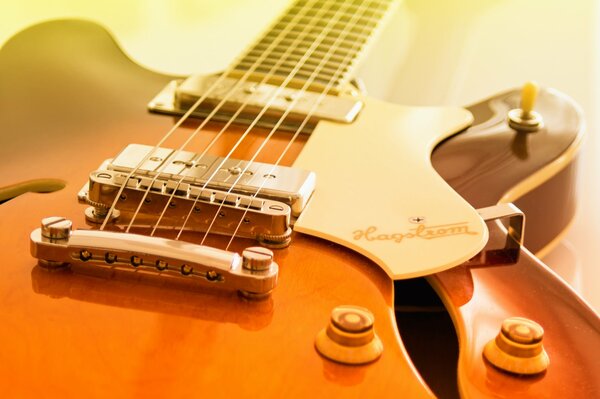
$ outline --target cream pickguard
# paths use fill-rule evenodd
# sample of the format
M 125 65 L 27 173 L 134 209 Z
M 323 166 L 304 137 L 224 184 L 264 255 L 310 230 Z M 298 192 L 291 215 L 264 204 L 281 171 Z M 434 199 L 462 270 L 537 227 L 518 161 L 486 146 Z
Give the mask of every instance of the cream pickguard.
M 473 116 L 462 108 L 409 107 L 399 106 L 367 98 L 363 110 L 355 122 L 349 125 L 324 122 L 319 124 L 295 163 L 296 167 L 309 169 L 317 173 L 317 188 L 308 206 L 294 226 L 296 231 L 324 238 L 355 250 L 373 260 L 393 278 L 406 278 L 424 275 L 447 269 L 462 263 L 478 253 L 487 242 L 488 232 L 485 224 L 476 211 L 447 185 L 431 166 L 430 155 L 435 145 L 447 137 L 469 126 Z

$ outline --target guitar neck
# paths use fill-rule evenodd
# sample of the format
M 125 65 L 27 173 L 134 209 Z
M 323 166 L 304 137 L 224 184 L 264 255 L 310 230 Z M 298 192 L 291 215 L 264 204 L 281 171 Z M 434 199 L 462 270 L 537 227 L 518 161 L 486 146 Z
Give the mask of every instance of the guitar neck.
M 264 81 L 271 84 L 280 85 L 285 83 L 288 87 L 303 88 L 310 91 L 329 91 L 336 94 L 346 86 L 359 62 L 363 57 L 369 45 L 385 19 L 392 12 L 394 0 L 296 0 L 287 10 L 231 67 L 233 77 L 245 76 L 252 81 Z

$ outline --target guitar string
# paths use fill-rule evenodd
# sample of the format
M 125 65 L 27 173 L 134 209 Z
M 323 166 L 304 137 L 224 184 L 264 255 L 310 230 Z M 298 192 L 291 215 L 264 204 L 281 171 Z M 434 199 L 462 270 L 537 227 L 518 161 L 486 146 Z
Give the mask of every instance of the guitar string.
M 199 199 L 202 192 L 208 185 L 220 170 L 223 165 L 229 160 L 231 155 L 260 119 L 278 97 L 287 84 L 294 75 L 292 72 L 287 78 L 277 89 L 269 99 L 251 124 L 238 140 L 229 153 L 220 163 L 201 188 L 198 195 L 196 196 L 184 223 L 185 226 Z M 277 68 L 287 59 L 285 58 L 296 49 L 298 45 L 304 42 L 311 29 L 315 29 L 320 21 L 319 17 L 330 8 L 321 7 L 312 17 L 309 23 L 306 24 L 302 30 L 292 42 L 284 53 L 264 77 L 261 82 L 262 83 L 272 78 L 277 71 Z M 198 158 L 202 159 L 206 154 L 210 148 L 222 135 L 228 128 L 247 103 L 244 103 L 233 118 L 230 119 L 208 146 Z M 152 231 L 152 235 L 155 233 L 168 208 L 170 202 L 174 196 L 176 191 L 173 191 Z M 187 171 L 179 180 L 176 187 L 179 187 L 187 175 Z M 336 6 L 335 1 L 322 2 L 322 5 Z M 297 68 L 303 67 L 307 55 L 298 63 Z M 177 239 L 181 236 L 178 234 Z
M 255 62 L 253 66 L 246 72 L 243 79 L 232 88 L 221 101 L 188 138 L 173 154 L 171 159 L 176 157 L 192 140 L 212 118 L 222 106 L 226 103 L 229 98 L 247 77 L 251 75 L 260 64 L 285 37 L 293 24 L 290 25 L 283 29 L 278 36 Z M 160 166 L 151 182 L 146 189 L 126 230 L 128 232 L 131 228 L 145 201 L 151 189 L 163 170 L 168 164 L 165 162 Z M 234 121 L 250 100 L 249 96 L 239 110 L 230 118 L 230 122 Z M 313 2 L 308 1 L 303 9 L 307 12 L 311 11 L 311 8 L 306 9 L 306 6 L 312 6 Z M 300 18 L 305 13 L 299 13 L 292 18 L 292 22 Z M 168 207 L 175 192 L 173 190 L 170 200 L 164 205 Z M 218 137 L 215 137 L 212 142 L 211 145 L 217 141 Z M 251 48 L 246 54 L 253 50 Z
M 243 53 L 224 71 L 218 77 L 206 91 L 188 110 L 158 142 L 127 175 L 119 189 L 109 209 L 103 222 L 100 227 L 100 230 L 104 230 L 115 210 L 118 201 L 121 197 L 125 188 L 133 176 L 150 157 L 155 154 L 157 150 L 193 113 L 226 78 L 234 71 L 237 64 L 254 48 L 250 47 L 247 51 Z M 273 41 L 242 76 L 237 82 L 228 94 L 229 95 L 246 82 L 253 72 L 268 55 L 271 55 L 273 48 L 281 42 L 287 34 L 289 29 L 286 26 L 273 40 Z M 300 10 L 307 12 L 312 9 L 314 0 L 304 3 Z M 226 101 L 224 98 L 206 118 L 214 116 Z M 285 15 L 301 1 L 298 1 L 291 4 L 283 15 Z M 271 30 L 282 18 L 278 18 L 268 29 L 267 32 Z
M 191 135 L 172 155 L 171 159 L 175 158 L 198 134 L 208 123 L 217 112 L 227 101 L 230 96 L 234 93 L 236 88 L 240 86 L 240 81 L 234 88 L 230 90 L 217 107 L 204 120 L 195 130 Z M 162 172 L 169 164 L 165 162 L 157 170 L 151 182 L 146 189 L 126 229 L 127 233 L 131 229 L 152 187 Z M 226 126 L 229 126 L 238 116 L 249 103 L 251 99 L 248 97 L 237 111 L 229 120 Z M 272 51 L 265 51 L 261 57 L 255 61 L 255 65 L 245 74 L 246 77 L 252 73 L 256 68 L 267 56 Z M 159 219 L 162 219 L 167 207 L 171 204 L 173 198 L 181 182 L 179 182 L 175 190 L 171 194 L 169 201 L 167 201 Z M 271 50 L 278 45 L 281 40 L 286 39 L 283 37 L 270 44 L 268 49 Z M 204 153 L 205 154 L 212 145 L 215 144 L 221 135 L 220 134 L 213 138 L 209 146 Z M 286 27 L 280 35 L 286 35 L 294 24 L 292 23 Z M 314 3 L 317 4 L 314 0 L 305 3 L 305 7 Z M 292 18 L 292 22 L 301 17 L 301 13 Z M 264 77 L 263 81 L 269 80 L 272 76 L 268 75 Z M 156 229 L 156 225 L 152 231 L 151 235 L 155 234 Z M 313 11 L 311 7 L 307 12 Z M 196 158 L 196 163 L 200 160 Z M 275 95 L 279 94 L 276 91 Z M 185 177 L 187 173 L 182 176 Z
M 328 34 L 331 30 L 331 25 L 334 20 L 338 23 L 339 19 L 332 18 L 326 25 L 295 67 L 282 83 L 281 88 L 286 87 L 287 85 L 310 56 Z M 263 108 L 238 141 L 235 147 L 230 151 L 226 157 L 227 160 L 236 148 L 250 131 L 251 131 L 258 121 L 266 111 L 269 104 L 267 104 L 267 107 Z M 215 213 L 213 218 L 205 233 L 200 245 L 204 243 L 208 236 L 216 220 L 219 216 L 221 209 L 225 203 L 223 200 Z M 179 239 L 182 233 L 183 233 L 191 215 L 193 208 L 191 208 L 178 234 L 176 239 Z M 239 175 L 235 182 L 230 188 L 226 194 L 230 193 L 237 182 L 245 173 L 250 164 L 249 162 L 244 169 Z M 341 13 L 343 8 L 338 5 L 337 11 L 333 14 L 336 16 Z M 291 104 L 286 111 L 287 111 L 284 116 L 293 108 L 293 104 Z M 273 129 L 267 138 L 267 139 L 271 137 L 275 130 Z M 194 207 L 199 197 L 197 196 L 193 205 Z M 215 173 L 212 174 L 214 175 L 210 177 L 209 181 L 214 177 Z M 279 123 L 283 120 L 281 117 Z
M 316 27 L 316 23 L 320 21 L 318 17 L 321 13 L 316 13 L 309 21 L 300 33 L 292 42 L 284 53 L 261 80 L 258 85 L 265 83 L 274 76 L 279 66 L 284 62 L 286 58 L 306 37 L 310 30 Z M 230 126 L 249 103 L 250 99 L 249 97 L 220 130 L 203 151 L 203 152 L 196 157 L 196 162 L 202 160 L 207 153 Z M 188 175 L 189 171 L 185 171 L 179 180 L 166 203 L 157 221 L 154 225 L 150 235 L 153 236 L 157 230 L 169 206 L 182 182 Z M 228 156 L 220 163 L 208 180 L 202 187 L 191 208 L 190 207 L 190 214 L 195 208 L 199 197 L 206 188 L 208 184 L 228 159 Z M 267 109 L 278 96 L 283 87 L 279 87 L 271 97 L 265 106 Z M 330 3 L 329 1 L 322 4 Z M 238 142 L 242 140 L 244 135 Z
M 279 119 L 277 123 L 271 130 L 251 159 L 246 164 L 244 170 L 240 173 L 227 192 L 228 195 L 244 175 L 250 166 L 262 150 L 284 120 L 291 111 L 300 97 L 312 83 L 320 71 L 327 60 L 339 49 L 340 36 L 337 37 L 334 45 L 330 46 L 329 50 L 306 82 L 294 100 Z M 334 18 L 339 15 L 344 16 L 345 12 L 348 7 L 340 7 L 331 19 L 307 52 L 303 57 L 308 58 L 320 44 L 324 38 L 328 35 L 332 28 L 334 26 L 342 20 Z M 202 245 L 206 239 L 219 215 L 224 204 L 223 200 L 215 213 L 207 230 L 200 244 Z M 297 72 L 301 65 L 297 65 L 283 84 L 286 85 Z M 345 24 L 345 28 L 342 31 L 345 38 L 352 30 L 351 24 Z M 179 238 L 183 231 L 191 213 L 188 213 L 188 217 L 179 232 L 177 237 Z M 260 114 L 255 121 L 261 117 Z M 301 64 L 306 60 L 302 59 Z M 249 129 L 253 128 L 252 124 Z M 346 2 L 346 6 L 350 4 Z
M 227 94 L 221 101 L 217 107 L 206 117 L 182 145 L 173 153 L 172 158 L 175 158 L 201 131 L 211 120 L 216 114 L 219 109 L 224 105 L 235 90 L 242 83 L 238 82 Z M 135 220 L 141 209 L 155 181 L 159 178 L 161 173 L 168 165 L 165 161 L 158 169 L 151 182 L 145 191 L 138 205 L 136 210 L 127 227 L 126 231 L 128 232 L 134 224 Z M 279 44 L 285 37 L 293 25 L 292 23 L 285 28 L 280 34 L 278 39 L 270 45 L 268 49 L 271 50 Z M 246 72 L 245 77 L 249 76 L 272 51 L 265 51 L 255 62 L 254 66 L 250 70 Z M 232 123 L 249 103 L 251 99 L 247 97 L 238 109 L 235 114 L 230 117 L 227 126 Z M 209 145 L 209 147 L 216 143 L 220 135 L 215 136 Z M 165 207 L 168 207 L 176 191 L 172 191 L 169 202 L 166 202 Z M 318 4 L 315 0 L 304 3 L 307 5 Z M 300 13 L 292 19 L 293 22 L 297 19 L 301 18 Z M 262 83 L 273 76 L 265 76 Z M 162 215 L 164 215 L 165 209 L 163 209 Z M 152 229 L 153 235 L 156 229 Z M 312 8 L 305 11 L 310 12 Z M 207 149 L 205 153 L 209 150 Z
M 283 159 L 287 152 L 291 147 L 294 142 L 302 132 L 303 129 L 309 121 L 316 111 L 321 102 L 326 98 L 339 76 L 343 74 L 347 61 L 354 57 L 349 53 L 340 64 L 334 74 L 332 79 L 327 84 L 303 120 L 299 127 L 295 131 L 293 136 L 270 169 L 266 174 L 267 176 L 273 174 L 275 169 Z M 236 236 L 250 208 L 249 204 L 245 209 L 225 249 L 228 250 Z M 251 195 L 251 199 L 256 198 L 268 180 L 266 177 L 256 191 L 256 192 Z M 360 51 L 361 44 L 354 43 L 352 47 L 353 51 L 357 46 Z M 370 29 L 363 27 L 360 32 Z M 355 22 L 353 18 L 352 22 Z

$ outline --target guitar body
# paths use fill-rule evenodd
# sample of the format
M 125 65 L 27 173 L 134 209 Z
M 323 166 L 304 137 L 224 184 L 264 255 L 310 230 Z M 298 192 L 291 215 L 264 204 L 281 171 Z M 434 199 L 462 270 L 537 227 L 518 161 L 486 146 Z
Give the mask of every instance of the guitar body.
M 427 397 L 431 394 L 409 362 L 397 334 L 393 314 L 393 284 L 386 274 L 366 258 L 327 242 L 297 233 L 292 247 L 275 253 L 280 267 L 279 283 L 271 298 L 263 301 L 246 301 L 236 293 L 171 286 L 140 277 L 120 276 L 88 276 L 66 270 L 51 272 L 41 269 L 29 254 L 28 235 L 49 212 L 73 216 L 74 225 L 85 228 L 82 206 L 75 200 L 78 190 L 106 154 L 116 154 L 127 142 L 155 143 L 173 123 L 172 118 L 148 114 L 144 104 L 171 79 L 145 70 L 128 61 L 105 30 L 86 22 L 63 21 L 37 26 L 19 35 L 3 49 L 0 60 L 2 140 L 2 184 L 44 177 L 57 177 L 67 180 L 65 189 L 49 194 L 27 193 L 0 205 L 1 234 L 6 255 L 3 268 L 0 336 L 3 343 L 0 349 L 0 393 L 1 397 L 45 396 L 78 397 L 82 392 L 95 397 L 160 396 L 254 397 L 383 396 L 389 392 L 405 392 L 412 397 Z M 381 359 L 369 367 L 350 368 L 321 358 L 314 348 L 315 335 L 328 323 L 331 308 L 343 304 L 355 304 L 369 308 L 374 314 L 385 351 Z M 256 243 L 239 239 L 234 251 Z M 253 152 L 252 143 L 241 151 Z M 233 131 L 231 141 L 240 131 Z
M 50 272 L 41 268 L 29 254 L 28 236 L 44 216 L 67 215 L 77 227 L 85 227 L 83 207 L 76 202 L 77 192 L 98 164 L 131 142 L 154 144 L 172 125 L 174 119 L 146 113 L 145 104 L 172 78 L 142 69 L 128 60 L 103 28 L 84 22 L 60 21 L 36 26 L 16 36 L 0 51 L 0 187 L 41 178 L 55 178 L 66 181 L 66 188 L 49 194 L 26 193 L 0 205 L 0 237 L 4 249 L 3 276 L 0 283 L 0 393 L 3 397 L 42 396 L 134 396 L 379 397 L 401 394 L 410 398 L 434 396 L 410 360 L 395 327 L 393 282 L 377 263 L 344 247 L 306 234 L 294 233 L 291 247 L 275 252 L 280 268 L 279 283 L 269 299 L 251 302 L 234 293 L 161 283 L 150 277 L 116 273 L 80 273 L 67 269 Z M 594 378 L 599 369 L 592 356 L 598 353 L 598 317 L 557 278 L 523 249 L 516 265 L 472 271 L 462 267 L 429 278 L 452 313 L 461 339 L 461 392 L 470 395 L 549 396 L 562 385 L 572 397 L 588 397 L 599 390 Z M 503 316 L 516 313 L 537 319 L 547 328 L 550 359 L 560 365 L 541 377 L 525 379 L 505 375 L 482 361 L 481 346 L 496 333 Z M 346 366 L 323 359 L 314 349 L 315 336 L 328 322 L 330 309 L 343 303 L 362 306 L 372 310 L 385 351 L 379 360 L 366 366 Z M 543 285 L 549 289 L 535 292 L 542 304 L 549 297 L 556 300 L 557 312 L 524 312 L 524 303 L 497 281 L 512 280 L 511 270 L 519 270 L 524 290 Z M 242 159 L 253 153 L 266 133 L 260 132 L 239 149 L 234 156 Z M 287 137 L 274 140 L 259 161 L 267 162 L 287 144 Z M 230 130 L 223 144 L 213 152 L 222 155 L 241 134 L 242 128 Z M 301 152 L 306 138 L 297 142 L 283 163 L 290 166 Z M 500 229 L 490 225 L 491 245 L 502 238 Z M 238 251 L 253 243 L 249 240 L 236 240 L 232 249 Z M 495 310 L 481 327 L 481 312 L 494 306 Z M 569 319 L 570 330 L 558 328 L 551 315 L 558 321 Z M 209 244 L 223 247 L 224 238 L 211 237 Z M 208 127 L 206 141 L 219 127 L 215 125 Z M 582 349 L 579 339 L 587 343 L 588 351 Z M 477 307 L 466 306 L 476 298 Z M 183 130 L 195 128 L 192 121 Z M 193 232 L 184 238 L 195 240 Z M 576 308 L 574 316 L 565 315 Z

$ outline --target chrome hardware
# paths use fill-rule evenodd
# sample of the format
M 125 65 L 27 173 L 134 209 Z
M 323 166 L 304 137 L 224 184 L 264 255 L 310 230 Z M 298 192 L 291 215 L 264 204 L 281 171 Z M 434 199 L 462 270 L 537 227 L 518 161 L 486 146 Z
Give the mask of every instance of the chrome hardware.
M 71 233 L 72 227 L 72 222 L 69 220 L 62 217 L 49 217 L 43 219 L 41 223 L 41 233 L 43 237 L 51 242 L 59 242 L 68 240 Z
M 61 224 L 68 227 L 64 231 L 71 231 L 65 239 L 57 240 L 46 236 L 49 227 L 38 228 L 30 234 L 31 254 L 40 261 L 43 266 L 47 267 L 49 261 L 51 266 L 78 264 L 154 274 L 170 278 L 192 278 L 204 285 L 217 286 L 243 292 L 245 296 L 258 297 L 266 295 L 277 285 L 278 265 L 273 261 L 272 252 L 251 247 L 243 252 L 258 258 L 252 261 L 259 266 L 250 268 L 243 265 L 249 261 L 236 253 L 175 240 L 124 233 L 92 230 L 70 230 L 70 221 L 63 218 L 48 218 L 41 222 L 45 225 L 55 226 Z
M 258 122 L 259 126 L 271 128 L 275 125 L 282 115 L 289 107 L 291 102 L 298 96 L 298 101 L 294 104 L 293 109 L 286 117 L 279 129 L 296 131 L 316 103 L 320 101 L 303 131 L 309 134 L 319 120 L 328 120 L 345 123 L 351 123 L 363 107 L 363 102 L 353 97 L 328 95 L 319 100 L 320 94 L 307 91 L 301 93 L 293 88 L 281 88 L 275 85 L 250 82 L 245 82 L 234 88 L 238 83 L 238 79 L 224 77 L 216 87 L 211 87 L 220 76 L 216 75 L 201 76 L 193 75 L 184 80 L 173 80 L 149 102 L 148 109 L 152 112 L 175 115 L 182 115 L 204 94 L 210 90 L 209 95 L 192 115 L 201 118 L 206 117 L 224 97 L 229 94 L 228 100 L 213 118 L 218 121 L 229 121 L 233 115 L 243 103 L 247 103 L 243 113 L 236 119 L 237 123 L 248 125 L 265 106 L 270 102 L 270 108 Z M 278 89 L 280 94 L 273 97 Z
M 273 237 L 280 237 L 280 244 L 287 244 L 291 235 L 290 220 L 291 211 L 288 205 L 279 202 L 254 198 L 238 194 L 231 194 L 218 190 L 202 190 L 197 186 L 186 184 L 180 185 L 181 191 L 174 195 L 166 189 L 168 182 L 157 180 L 146 196 L 146 200 L 134 222 L 134 227 L 152 227 L 170 199 L 169 210 L 162 219 L 160 227 L 174 227 L 181 226 L 191 208 L 192 211 L 185 229 L 204 232 L 212 224 L 211 233 L 230 235 L 237 230 L 236 235 L 240 237 L 253 238 L 260 241 Z M 90 176 L 89 186 L 84 186 L 78 196 L 80 200 L 100 202 L 110 206 L 123 183 L 124 176 L 113 173 L 110 178 L 94 172 Z M 133 184 L 126 187 L 118 201 L 118 218 L 113 221 L 118 225 L 128 224 L 143 198 L 151 178 L 141 178 L 132 180 Z M 94 215 L 94 208 L 90 207 L 85 211 L 87 220 L 92 223 L 103 222 Z
M 229 235 L 235 232 L 237 236 L 256 239 L 264 245 L 275 248 L 286 247 L 290 242 L 292 217 L 300 214 L 315 189 L 315 173 L 292 168 L 228 159 L 209 156 L 201 157 L 196 153 L 160 148 L 150 154 L 154 147 L 132 144 L 127 147 L 113 160 L 106 160 L 100 168 L 90 174 L 89 181 L 79 192 L 78 201 L 92 206 L 85 210 L 87 222 L 94 224 L 103 223 L 120 189 L 124 187 L 110 216 L 112 222 L 122 225 L 130 222 L 139 205 L 143 201 L 133 225 L 137 227 L 151 227 L 158 221 L 158 215 L 163 214 L 159 227 L 180 227 L 189 214 L 189 222 L 184 226 L 187 230 L 206 231 L 210 225 L 212 233 Z M 125 182 L 129 175 L 135 169 L 135 174 Z M 147 160 L 137 169 L 143 159 Z
M 243 263 L 242 261 L 243 267 L 249 270 L 265 270 L 269 268 L 272 262 L 273 258 L 273 253 L 271 250 L 261 247 L 251 247 L 246 249 L 242 253 Z
M 274 248 L 286 247 L 290 242 L 292 217 L 301 214 L 314 190 L 316 178 L 313 172 L 261 163 L 219 158 L 209 155 L 202 157 L 197 153 L 161 148 L 155 150 L 150 146 L 130 144 L 115 159 L 105 161 L 100 168 L 90 174 L 89 182 L 78 193 L 79 202 L 91 205 L 85 212 L 87 221 L 93 224 L 103 223 L 121 187 L 125 186 L 110 217 L 111 221 L 121 225 L 129 223 L 141 201 L 144 201 L 134 221 L 134 226 L 152 227 L 167 206 L 159 227 L 180 227 L 190 213 L 185 229 L 204 232 L 212 224 L 211 233 L 230 235 L 234 233 L 241 237 L 257 239 L 263 245 Z M 126 182 L 127 177 L 135 169 L 135 174 Z M 145 159 L 141 167 L 135 168 Z
M 502 247 L 498 249 L 498 244 L 501 244 L 502 237 L 491 246 L 488 242 L 488 246 L 478 254 L 464 264 L 471 267 L 496 265 L 501 264 L 512 264 L 518 261 L 520 253 L 520 249 L 523 244 L 525 221 L 525 215 L 516 206 L 511 203 L 505 203 L 489 207 L 477 209 L 478 213 L 485 222 L 497 221 L 502 229 L 507 233 Z
M 485 222 L 508 218 L 508 224 L 507 239 L 512 240 L 517 247 L 523 246 L 524 234 L 525 214 L 512 203 L 504 203 L 493 206 L 477 209 L 477 211 Z
M 174 184 L 180 180 L 185 183 L 203 187 L 211 176 L 213 176 L 207 184 L 208 189 L 230 190 L 234 182 L 236 182 L 231 192 L 251 196 L 258 192 L 257 197 L 269 199 L 285 203 L 291 207 L 292 215 L 297 216 L 302 212 L 315 188 L 316 177 L 313 172 L 287 167 L 254 162 L 249 165 L 247 161 L 229 159 L 223 162 L 223 158 L 206 155 L 201 158 L 199 154 L 185 151 L 177 151 L 165 148 L 158 148 L 152 155 L 136 172 L 136 176 L 155 176 L 160 172 L 160 179 L 170 184 L 166 188 L 174 188 Z M 105 169 L 106 176 L 111 176 L 110 170 L 129 174 L 155 147 L 137 144 L 130 144 L 112 161 L 105 162 L 97 173 Z M 243 177 L 238 176 L 246 168 Z M 153 162 L 152 158 L 160 159 Z

